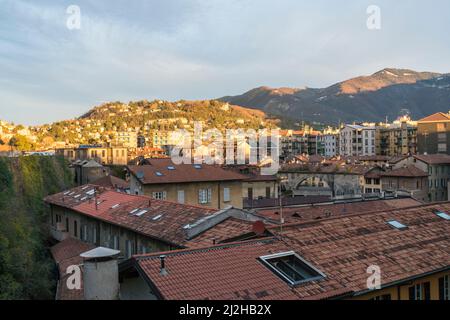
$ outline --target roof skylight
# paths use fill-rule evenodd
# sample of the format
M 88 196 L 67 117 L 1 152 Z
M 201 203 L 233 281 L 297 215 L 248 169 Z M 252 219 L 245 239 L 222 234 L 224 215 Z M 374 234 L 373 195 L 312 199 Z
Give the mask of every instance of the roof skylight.
M 450 221 L 450 215 L 446 213 L 442 212 L 438 212 L 436 213 L 437 215 L 438 216 L 443 219 L 448 220 Z
M 307 282 L 311 281 L 318 280 L 325 277 L 325 275 L 310 264 L 304 260 L 294 252 L 290 251 L 292 252 L 288 252 L 265 256 L 259 258 L 273 271 L 279 276 L 292 285 L 296 285 Z
M 202 169 L 202 166 L 198 164 L 197 164 L 193 166 L 195 167 L 193 168 L 198 169 Z
M 160 172 L 159 172 L 154 173 L 158 176 L 162 176 L 164 175 Z
M 140 217 L 141 216 L 148 212 L 148 210 L 142 210 L 140 211 L 134 215 Z
M 136 213 L 139 209 L 140 208 L 135 208 L 137 209 L 133 209 L 131 212 L 130 210 L 130 214 L 132 214 Z
M 168 166 L 167 169 L 172 171 L 176 169 L 175 168 L 174 166 Z
M 390 220 L 392 221 L 388 221 L 388 224 L 395 228 L 400 230 L 408 228 L 407 227 L 407 226 L 403 224 L 398 221 L 394 220 Z
M 162 218 L 163 215 L 161 214 L 159 215 L 158 215 L 152 218 L 153 221 L 156 221 Z
M 120 205 L 121 204 L 116 204 L 112 206 L 111 209 L 115 209 L 119 207 Z

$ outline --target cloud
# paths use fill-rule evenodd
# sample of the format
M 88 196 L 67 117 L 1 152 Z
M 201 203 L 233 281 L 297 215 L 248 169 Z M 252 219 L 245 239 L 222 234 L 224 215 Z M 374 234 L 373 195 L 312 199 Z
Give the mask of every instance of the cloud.
M 230 94 L 236 94 L 260 85 L 283 86 L 325 86 L 350 77 L 374 72 L 387 66 L 446 71 L 450 70 L 450 61 L 444 58 L 450 54 L 450 45 L 446 38 L 450 23 L 445 16 L 450 9 L 450 4 L 442 0 L 437 0 L 431 5 L 419 0 L 378 1 L 382 11 L 382 30 L 375 32 L 366 29 L 366 8 L 372 2 L 352 0 L 339 4 L 334 1 L 317 0 L 313 2 L 293 0 L 272 1 L 268 0 L 229 0 L 107 1 L 50 1 L 0 0 L 0 118 L 25 123 L 37 123 L 75 117 L 102 101 L 162 98 L 167 100 L 212 98 Z M 80 5 L 82 15 L 82 29 L 72 32 L 66 28 L 66 7 L 71 4 Z

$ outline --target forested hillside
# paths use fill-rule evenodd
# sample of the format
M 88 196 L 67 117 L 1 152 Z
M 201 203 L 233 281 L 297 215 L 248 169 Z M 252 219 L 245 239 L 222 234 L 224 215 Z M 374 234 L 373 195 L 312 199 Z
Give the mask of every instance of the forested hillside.
M 48 234 L 46 225 L 47 217 L 45 208 L 42 200 L 45 195 L 58 192 L 71 186 L 73 179 L 63 159 L 51 157 L 30 157 L 10 158 L 0 157 L 0 299 L 53 299 L 53 286 L 54 286 L 52 273 L 53 265 L 46 246 L 46 241 Z

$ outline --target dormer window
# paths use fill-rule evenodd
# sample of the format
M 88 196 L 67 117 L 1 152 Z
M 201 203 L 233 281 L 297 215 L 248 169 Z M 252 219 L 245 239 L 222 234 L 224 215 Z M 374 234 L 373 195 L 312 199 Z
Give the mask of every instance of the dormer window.
M 277 254 L 260 257 L 264 264 L 270 268 L 276 274 L 291 285 L 298 285 L 303 283 L 321 279 L 325 277 L 325 275 L 303 259 L 294 252 L 286 252 Z

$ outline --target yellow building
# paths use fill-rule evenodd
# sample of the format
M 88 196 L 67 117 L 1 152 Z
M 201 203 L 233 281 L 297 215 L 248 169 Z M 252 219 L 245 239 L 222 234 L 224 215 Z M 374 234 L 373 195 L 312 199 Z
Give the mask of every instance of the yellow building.
M 132 194 L 140 195 L 144 194 L 157 199 L 218 209 L 223 209 L 230 206 L 237 208 L 242 208 L 243 204 L 242 193 L 242 183 L 247 177 L 214 165 L 192 165 L 188 164 L 174 165 L 171 159 L 147 159 L 147 165 L 135 166 L 128 166 L 128 170 L 130 174 L 130 189 Z

